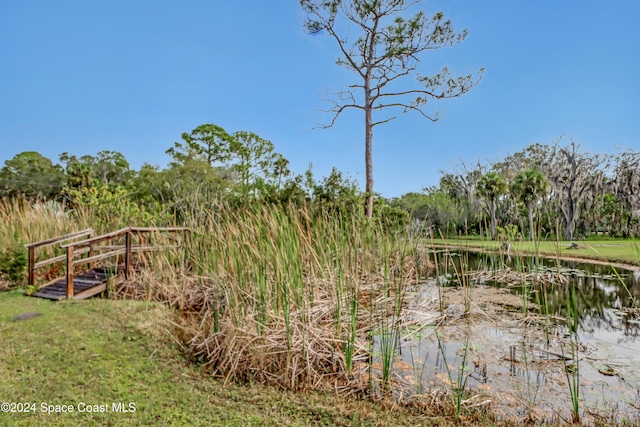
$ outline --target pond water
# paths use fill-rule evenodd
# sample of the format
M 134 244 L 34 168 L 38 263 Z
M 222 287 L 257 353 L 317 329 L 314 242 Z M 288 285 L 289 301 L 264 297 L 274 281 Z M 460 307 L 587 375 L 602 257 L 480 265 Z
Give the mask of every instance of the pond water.
M 571 420 L 572 398 L 577 392 L 580 416 L 585 424 L 629 422 L 636 426 L 640 421 L 640 319 L 637 302 L 640 298 L 640 272 L 611 266 L 528 257 L 508 257 L 504 255 L 466 252 L 435 253 L 439 266 L 424 283 L 409 292 L 408 313 L 418 320 L 404 330 L 398 340 L 399 353 L 394 364 L 395 377 L 406 393 L 418 396 L 445 390 L 456 396 L 455 390 L 463 386 L 472 392 L 464 397 L 466 406 L 485 405 L 502 417 L 540 423 Z M 435 310 L 424 312 L 430 300 Z

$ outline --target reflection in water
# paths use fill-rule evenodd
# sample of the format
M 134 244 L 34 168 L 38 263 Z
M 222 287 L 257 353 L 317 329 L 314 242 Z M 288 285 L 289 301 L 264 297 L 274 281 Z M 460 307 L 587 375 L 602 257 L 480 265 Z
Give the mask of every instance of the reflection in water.
M 434 287 L 442 286 L 467 298 L 466 286 L 477 287 L 471 294 L 471 299 L 476 298 L 481 290 L 496 289 L 526 303 L 519 307 L 497 300 L 493 303 L 509 309 L 505 312 L 518 313 L 519 317 L 497 311 L 491 317 L 475 304 L 477 317 L 459 314 L 445 317 L 445 323 L 438 326 L 438 334 L 413 335 L 399 343 L 400 355 L 419 384 L 416 390 L 420 393 L 434 387 L 452 390 L 460 382 L 473 389 L 496 393 L 503 397 L 493 405 L 509 407 L 504 413 L 518 414 L 526 407 L 527 416 L 542 420 L 560 413 L 571 405 L 567 385 L 567 368 L 579 362 L 582 411 L 593 411 L 614 405 L 620 410 L 626 403 L 633 411 L 635 398 L 640 395 L 640 324 L 636 302 L 640 297 L 640 272 L 600 265 L 535 258 L 466 252 L 459 252 L 446 256 L 438 254 L 439 267 L 417 296 L 428 295 Z M 495 283 L 473 283 L 465 273 L 478 270 L 491 271 L 510 271 L 516 274 L 542 272 L 552 277 L 560 273 L 569 279 L 566 284 L 546 283 L 530 283 L 508 286 Z M 579 324 L 577 349 L 571 346 L 564 320 L 568 317 L 567 308 L 571 292 L 575 295 Z M 441 314 L 447 314 L 460 303 L 444 304 L 440 295 Z
M 596 333 L 600 330 L 624 332 L 625 341 L 635 341 L 640 335 L 640 322 L 638 318 L 637 302 L 640 298 L 640 272 L 623 269 L 605 265 L 556 260 L 529 256 L 521 257 L 492 253 L 461 252 L 441 262 L 445 272 L 454 271 L 464 271 L 509 269 L 517 274 L 535 271 L 560 272 L 569 278 L 569 284 L 556 285 L 530 283 L 526 286 L 513 287 L 512 292 L 521 294 L 525 292 L 530 302 L 534 303 L 541 309 L 539 314 L 567 318 L 567 301 L 572 287 L 577 297 L 577 304 L 580 326 L 583 332 Z M 460 274 L 448 274 L 448 286 L 460 285 Z

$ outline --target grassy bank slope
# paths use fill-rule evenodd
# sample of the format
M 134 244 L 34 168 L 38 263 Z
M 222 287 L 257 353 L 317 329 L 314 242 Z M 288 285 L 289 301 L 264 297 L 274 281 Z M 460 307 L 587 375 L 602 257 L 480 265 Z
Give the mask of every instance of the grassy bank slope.
M 285 392 L 256 385 L 227 385 L 201 374 L 198 369 L 184 360 L 165 331 L 167 310 L 159 305 L 128 301 L 115 301 L 100 299 L 55 303 L 45 300 L 25 297 L 16 291 L 0 293 L 0 402 L 35 403 L 37 411 L 33 413 L 0 413 L 0 426 L 55 426 L 100 425 L 105 426 L 192 425 L 196 426 L 227 425 L 420 425 L 425 419 L 401 410 L 389 411 L 371 403 L 319 394 Z M 41 411 L 43 405 L 74 405 L 74 413 L 47 413 Z M 107 405 L 109 412 L 100 413 L 78 412 L 80 402 L 91 405 Z M 112 412 L 113 402 L 123 402 L 128 409 L 130 402 L 135 404 L 135 412 Z M 12 321 L 10 317 L 25 312 L 37 312 L 43 315 L 28 320 Z M 430 423 L 446 425 L 446 419 L 430 419 Z
M 511 254 L 537 254 L 550 257 L 577 258 L 613 263 L 617 263 L 640 266 L 640 243 L 634 240 L 616 239 L 618 240 L 589 240 L 576 242 L 578 248 L 571 248 L 572 242 L 540 241 L 542 242 L 519 241 L 513 242 L 511 246 Z M 465 247 L 486 250 L 498 250 L 501 244 L 500 242 L 474 239 L 433 239 L 433 245 L 441 247 Z

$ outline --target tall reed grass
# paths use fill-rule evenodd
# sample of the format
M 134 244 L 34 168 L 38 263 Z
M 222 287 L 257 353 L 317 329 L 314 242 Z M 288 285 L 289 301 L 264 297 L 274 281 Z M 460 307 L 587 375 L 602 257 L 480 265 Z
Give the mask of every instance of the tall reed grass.
M 66 210 L 62 204 L 51 202 L 34 204 L 24 201 L 0 199 L 0 289 L 14 287 L 26 283 L 28 256 L 28 252 L 23 244 L 43 240 L 87 228 L 87 223 L 78 220 Z M 64 253 L 60 248 L 49 246 L 36 252 L 36 261 Z M 36 273 L 41 276 L 55 274 L 60 265 L 42 269 Z
M 118 295 L 163 302 L 177 308 L 181 315 L 178 321 L 179 335 L 192 355 L 215 374 L 230 379 L 249 379 L 278 384 L 290 388 L 315 388 L 328 385 L 349 387 L 364 382 L 372 389 L 378 380 L 390 381 L 395 344 L 386 346 L 386 367 L 381 374 L 373 369 L 373 343 L 376 338 L 397 333 L 403 313 L 405 286 L 416 282 L 431 266 L 427 253 L 415 242 L 398 237 L 381 223 L 335 212 L 313 212 L 305 208 L 258 206 L 236 209 L 220 206 L 216 209 L 198 213 L 198 220 L 189 222 L 193 231 L 185 237 L 183 248 L 145 254 L 148 267 L 118 291 Z M 97 234 L 111 231 L 95 224 L 109 224 L 111 228 L 142 224 L 128 224 L 120 214 L 109 216 L 108 210 L 95 211 L 90 205 L 70 208 L 54 203 L 33 205 L 25 202 L 3 201 L 0 205 L 0 233 L 5 249 L 10 245 L 22 250 L 22 243 L 42 240 L 93 226 Z M 159 235 L 151 237 L 155 244 L 172 244 Z M 43 253 L 40 257 L 49 257 L 58 253 Z
M 33 204 L 25 201 L 0 200 L 0 237 L 3 248 L 18 240 L 28 243 L 45 239 L 90 227 L 89 223 L 84 218 L 80 219 L 65 210 L 65 206 L 56 202 L 38 203 Z
M 565 356 L 565 350 L 563 344 L 561 347 L 563 357 L 565 374 L 567 381 L 567 385 L 571 401 L 571 407 L 572 423 L 578 424 L 581 422 L 580 409 L 580 377 L 579 354 L 578 348 L 579 346 L 579 340 L 578 336 L 579 322 L 576 289 L 572 286 L 566 297 L 567 323 L 569 331 L 569 336 L 570 356 Z M 569 364 L 567 360 L 572 360 L 574 364 Z
M 154 267 L 122 290 L 122 295 L 166 302 L 181 310 L 180 334 L 193 356 L 213 373 L 229 380 L 249 380 L 270 383 L 294 389 L 328 387 L 364 387 L 369 392 L 391 378 L 392 360 L 397 350 L 393 344 L 386 345 L 388 363 L 381 373 L 373 372 L 373 341 L 378 337 L 388 337 L 396 332 L 403 313 L 405 286 L 416 282 L 431 265 L 426 254 L 416 242 L 398 238 L 382 224 L 351 215 L 312 212 L 304 208 L 256 206 L 239 210 L 231 210 L 221 206 L 219 210 L 206 213 L 207 221 L 197 224 L 187 241 L 188 263 L 170 262 L 166 253 L 151 255 L 150 262 Z

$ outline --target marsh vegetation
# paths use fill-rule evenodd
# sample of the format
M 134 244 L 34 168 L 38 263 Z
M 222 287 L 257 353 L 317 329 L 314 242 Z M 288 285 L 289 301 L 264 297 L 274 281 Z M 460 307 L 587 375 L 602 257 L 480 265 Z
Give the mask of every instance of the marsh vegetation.
M 497 419 L 546 423 L 580 420 L 588 424 L 637 419 L 637 360 L 639 324 L 637 307 L 638 273 L 609 267 L 570 263 L 510 253 L 479 254 L 466 251 L 434 248 L 430 239 L 400 235 L 382 221 L 374 222 L 355 216 L 291 206 L 230 208 L 220 205 L 215 209 L 202 211 L 202 223 L 194 223 L 184 248 L 144 255 L 148 267 L 110 294 L 111 298 L 160 302 L 175 309 L 171 332 L 187 357 L 211 375 L 229 383 L 264 383 L 292 390 L 316 390 L 419 407 L 426 414 L 446 414 L 463 420 L 489 409 Z M 27 241 L 88 226 L 91 212 L 79 210 L 61 215 L 55 210 L 23 204 L 3 204 L 3 237 L 22 235 Z
M 120 154 L 108 152 L 80 158 L 64 153 L 63 168 L 35 153 L 23 153 L 5 165 L 0 176 L 3 198 L 0 204 L 0 267 L 3 288 L 24 288 L 26 259 L 24 244 L 91 227 L 99 234 L 128 226 L 186 226 L 191 229 L 180 248 L 140 255 L 145 266 L 121 287 L 110 289 L 107 298 L 158 302 L 173 310 L 168 330 L 190 362 L 226 384 L 262 383 L 293 391 L 317 391 L 413 408 L 423 415 L 446 414 L 462 422 L 490 416 L 503 422 L 608 424 L 618 422 L 637 423 L 638 270 L 567 263 L 561 258 L 598 252 L 602 264 L 614 259 L 638 265 L 638 249 L 633 239 L 615 240 L 616 230 L 630 237 L 638 233 L 634 198 L 616 198 L 617 192 L 637 186 L 633 153 L 622 153 L 613 179 L 582 193 L 592 195 L 577 202 L 581 207 L 564 224 L 557 220 L 569 195 L 547 174 L 523 174 L 516 180 L 520 170 L 530 170 L 532 159 L 583 161 L 575 146 L 531 147 L 499 165 L 481 182 L 483 168 L 464 175 L 445 174 L 439 188 L 393 200 L 376 197 L 373 217 L 366 219 L 358 186 L 336 170 L 317 180 L 310 169 L 303 175 L 293 175 L 271 143 L 245 131 L 229 134 L 216 125 L 202 125 L 168 151 L 174 161 L 164 170 L 147 165 L 133 172 Z M 599 240 L 561 241 L 567 227 L 573 235 L 596 233 Z M 65 271 L 62 265 L 40 272 L 40 283 Z M 60 249 L 52 245 L 41 257 L 61 255 Z M 463 247 L 481 247 L 490 253 L 476 254 Z M 41 175 L 23 174 L 37 166 Z M 533 182 L 547 182 L 535 191 Z M 160 245 L 164 236 L 151 236 Z

